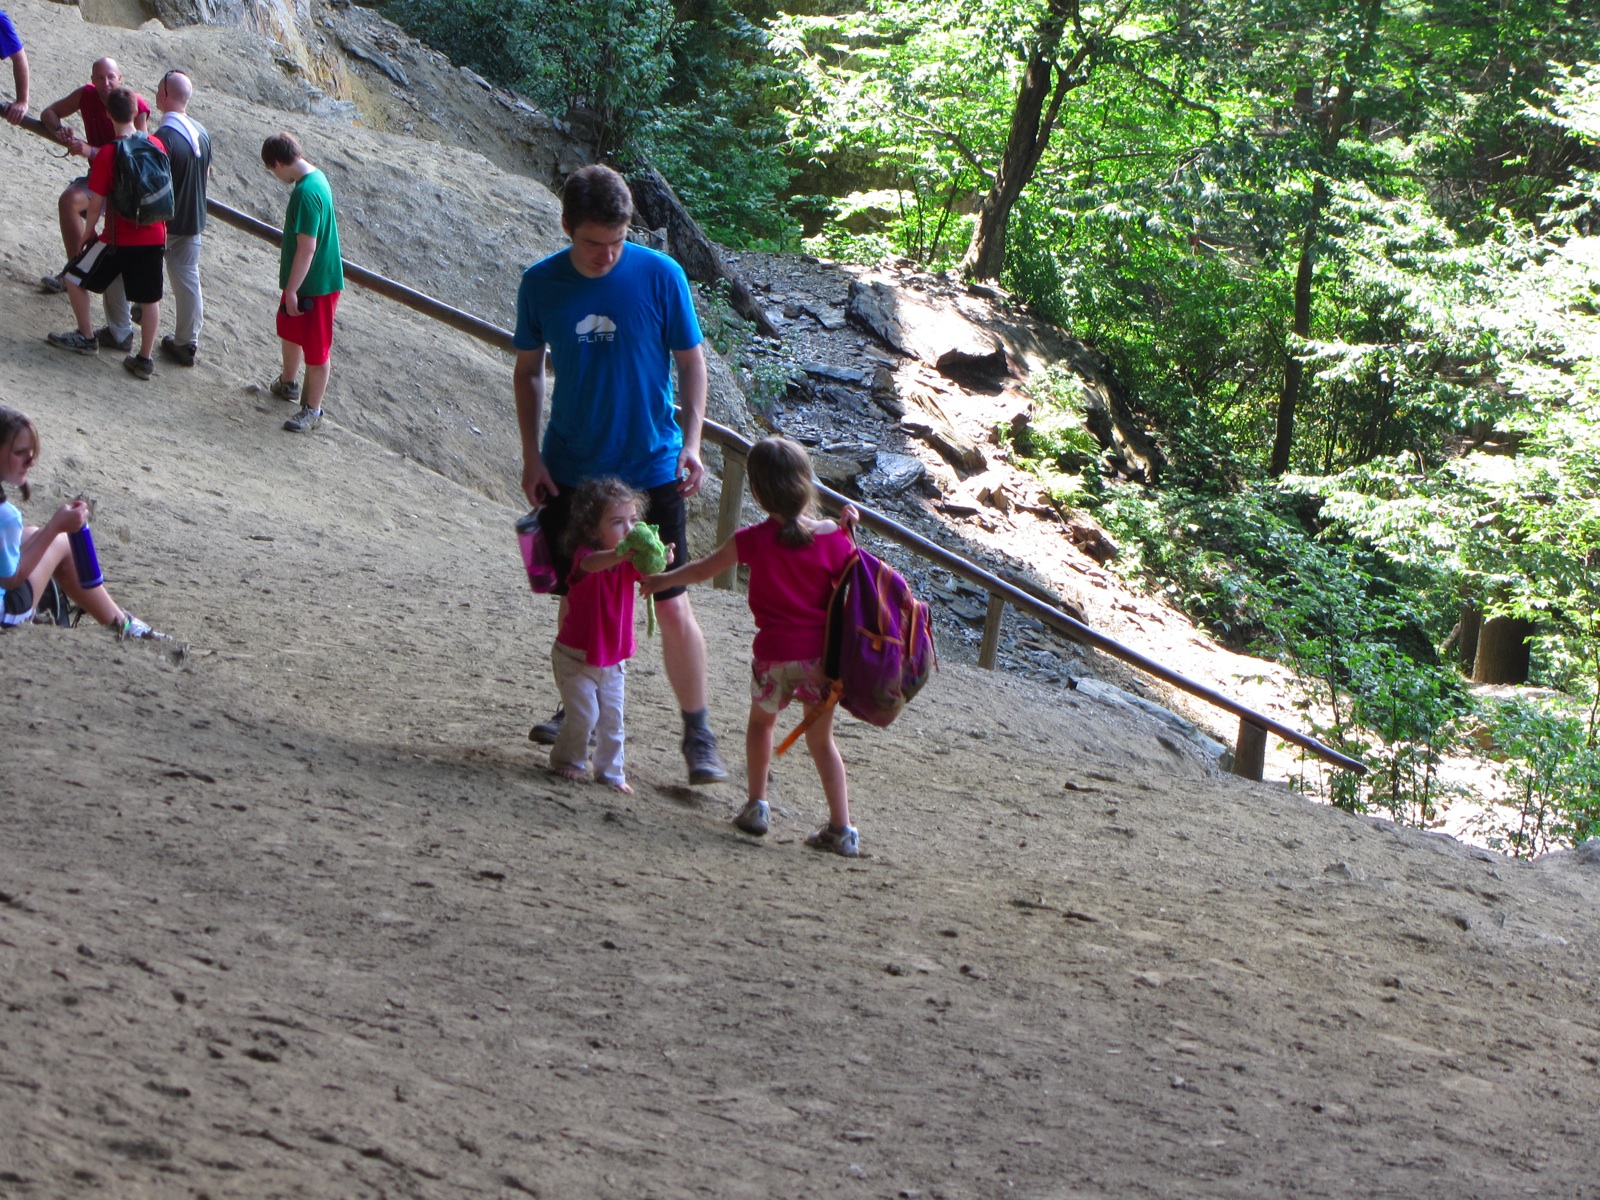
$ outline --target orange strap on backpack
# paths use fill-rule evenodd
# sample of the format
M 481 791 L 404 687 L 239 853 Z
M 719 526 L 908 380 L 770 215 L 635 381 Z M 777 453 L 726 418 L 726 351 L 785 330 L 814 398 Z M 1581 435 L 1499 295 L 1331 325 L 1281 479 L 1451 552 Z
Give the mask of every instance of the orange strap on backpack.
M 775 754 L 780 757 L 787 752 L 809 727 L 825 713 L 835 706 L 843 695 L 843 681 L 834 680 L 830 682 L 828 697 L 808 713 L 801 722 L 783 741 L 776 749 Z

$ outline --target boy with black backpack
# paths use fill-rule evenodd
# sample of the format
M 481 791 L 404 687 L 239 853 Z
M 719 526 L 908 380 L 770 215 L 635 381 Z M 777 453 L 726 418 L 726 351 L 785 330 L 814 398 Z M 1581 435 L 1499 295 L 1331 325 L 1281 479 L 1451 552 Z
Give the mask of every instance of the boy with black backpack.
M 47 335 L 51 345 L 82 354 L 98 354 L 99 341 L 92 326 L 90 293 L 103 294 L 115 280 L 122 279 L 128 300 L 142 306 L 140 348 L 125 357 L 123 366 L 141 380 L 153 375 L 152 351 L 159 328 L 167 218 L 173 214 L 172 179 L 165 146 L 160 139 L 139 133 L 134 126 L 138 100 L 130 89 L 119 87 L 111 91 L 104 104 L 116 130 L 117 140 L 95 151 L 88 178 L 89 198 L 85 243 L 65 274 L 67 287 L 78 329 Z M 96 233 L 102 215 L 106 215 L 105 238 Z

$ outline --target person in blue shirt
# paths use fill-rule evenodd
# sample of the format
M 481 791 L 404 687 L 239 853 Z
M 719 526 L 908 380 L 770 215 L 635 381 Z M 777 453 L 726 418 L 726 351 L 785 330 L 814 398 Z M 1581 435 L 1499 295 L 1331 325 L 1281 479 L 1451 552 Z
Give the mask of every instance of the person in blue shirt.
M 30 102 L 30 80 L 28 62 L 22 42 L 14 24 L 4 10 L 0 10 L 0 60 L 10 60 L 15 84 L 15 98 L 4 110 L 5 120 L 14 125 L 19 125 L 28 114 Z
M 701 334 L 684 272 L 671 258 L 626 240 L 632 216 L 632 197 L 621 175 L 598 164 L 573 173 L 563 189 L 562 225 L 572 244 L 527 268 L 519 285 L 513 382 L 524 460 L 522 486 L 552 546 L 561 546 L 573 490 L 587 478 L 613 474 L 650 497 L 644 521 L 657 526 L 678 563 L 688 562 L 686 500 L 700 491 L 706 475 L 700 451 L 708 381 Z M 684 728 L 682 747 L 692 785 L 726 779 L 707 717 L 706 642 L 682 587 L 655 596 L 665 670 L 681 710 Z M 554 718 L 531 729 L 529 739 L 552 744 L 565 714 L 558 708 Z M 539 438 L 547 401 L 546 364 L 553 366 L 555 378 L 542 445 Z M 557 556 L 558 579 L 567 579 L 571 565 Z M 677 370 L 676 407 L 672 375 Z

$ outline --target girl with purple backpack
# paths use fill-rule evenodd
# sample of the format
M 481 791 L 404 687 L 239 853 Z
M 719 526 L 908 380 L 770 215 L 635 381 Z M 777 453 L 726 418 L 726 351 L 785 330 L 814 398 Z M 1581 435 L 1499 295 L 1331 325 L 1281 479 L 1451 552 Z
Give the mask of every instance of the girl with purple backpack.
M 752 665 L 752 698 L 746 740 L 748 800 L 733 822 L 741 831 L 759 836 L 767 832 L 770 816 L 767 789 L 777 714 L 793 699 L 799 699 L 811 721 L 804 733 L 828 803 L 829 821 L 805 839 L 808 847 L 856 858 L 859 834 L 850 821 L 846 770 L 833 737 L 834 706 L 827 703 L 829 686 L 823 666 L 827 613 L 835 585 L 855 550 L 849 531 L 860 518 L 854 506 L 846 505 L 838 522 L 818 518 L 810 459 L 802 446 L 781 437 L 756 441 L 747 458 L 750 491 L 769 519 L 740 530 L 710 555 L 642 581 L 647 596 L 671 587 L 701 582 L 743 563 L 750 569 L 748 601 L 757 626 Z

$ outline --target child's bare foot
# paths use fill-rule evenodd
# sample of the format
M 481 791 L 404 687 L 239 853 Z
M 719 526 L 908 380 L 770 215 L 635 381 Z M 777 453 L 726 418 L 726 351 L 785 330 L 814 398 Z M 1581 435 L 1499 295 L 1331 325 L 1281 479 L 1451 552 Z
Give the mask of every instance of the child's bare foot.
M 585 777 L 583 771 L 578 767 L 570 763 L 550 762 L 547 768 L 552 772 L 567 780 L 574 781 L 582 781 Z
M 625 780 L 609 781 L 609 786 L 615 791 L 622 794 L 630 795 L 634 794 L 634 790 Z

